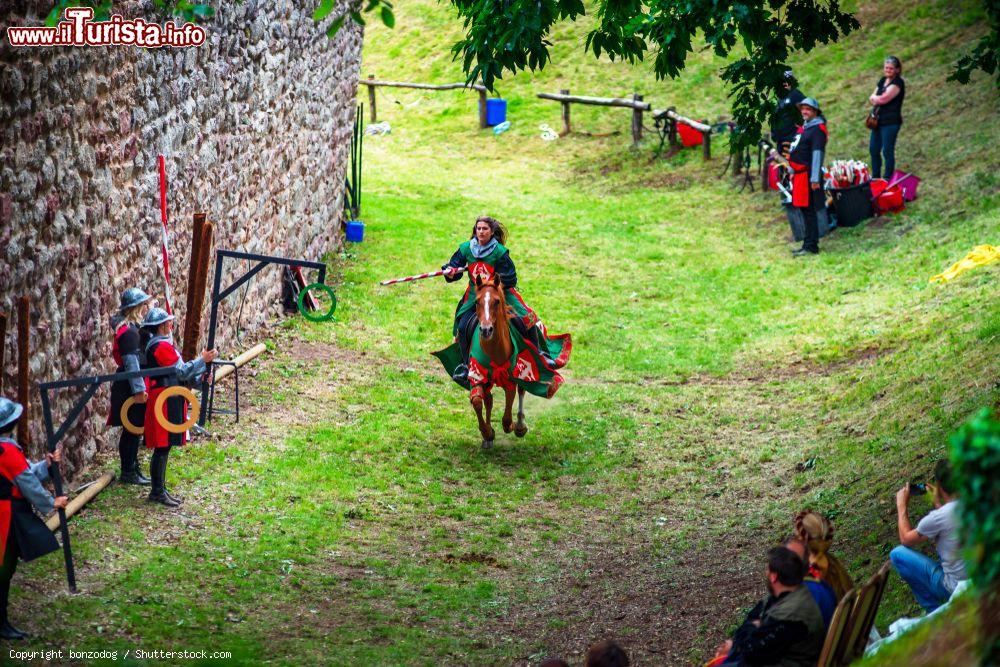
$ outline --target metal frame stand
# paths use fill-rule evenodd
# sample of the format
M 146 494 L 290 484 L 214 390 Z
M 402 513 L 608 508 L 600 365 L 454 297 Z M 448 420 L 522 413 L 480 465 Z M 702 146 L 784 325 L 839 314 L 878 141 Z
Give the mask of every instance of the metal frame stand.
M 215 413 L 224 414 L 234 414 L 236 423 L 238 423 L 240 415 L 239 405 L 240 401 L 239 380 L 239 368 L 234 361 L 228 360 L 214 360 L 213 366 L 207 404 L 208 419 L 212 419 L 212 417 Z M 232 410 L 215 407 L 215 397 L 216 387 L 215 366 L 232 366 L 235 386 L 235 394 L 234 409 Z
M 39 385 L 48 452 L 54 453 L 59 442 L 79 417 L 86 405 L 94 395 L 101 384 L 139 377 L 155 377 L 176 375 L 176 368 L 168 367 L 95 376 L 91 376 L 41 383 Z M 70 387 L 86 387 L 82 395 L 74 404 L 69 414 L 60 424 L 58 430 L 54 428 L 49 391 Z M 77 593 L 74 567 L 69 533 L 64 508 L 59 508 L 58 511 L 68 586 L 71 593 Z M 57 497 L 63 495 L 62 480 L 58 465 L 51 465 L 49 471 Z
M 315 269 L 319 271 L 318 282 L 325 284 L 326 272 L 327 268 L 325 263 L 228 250 L 218 249 L 216 253 L 216 258 L 211 305 L 210 322 L 207 343 L 208 349 L 213 349 L 215 345 L 216 331 L 218 319 L 218 307 L 221 302 L 255 275 L 268 265 L 275 264 L 292 267 L 296 266 Z M 257 262 L 230 285 L 223 289 L 222 284 L 223 263 L 226 258 Z M 201 387 L 202 396 L 209 396 L 209 378 L 204 378 Z M 207 417 L 207 410 L 203 410 L 199 418 L 199 425 L 203 426 Z

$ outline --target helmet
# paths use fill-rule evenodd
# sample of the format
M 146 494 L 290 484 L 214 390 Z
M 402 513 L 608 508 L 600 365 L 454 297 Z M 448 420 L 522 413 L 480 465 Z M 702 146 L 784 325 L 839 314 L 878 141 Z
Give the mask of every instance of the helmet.
M 139 288 L 132 287 L 125 290 L 122 294 L 119 312 L 123 313 L 127 310 L 151 300 L 152 297 Z
M 165 322 L 173 320 L 174 316 L 169 314 L 164 310 L 160 308 L 152 308 L 146 315 L 141 325 L 143 327 L 148 327 L 157 326 Z
M 0 397 L 0 429 L 3 429 L 18 420 L 24 410 L 22 405 L 6 398 Z
M 797 107 L 808 106 L 819 112 L 820 107 L 818 102 L 815 98 L 807 97 L 798 103 Z

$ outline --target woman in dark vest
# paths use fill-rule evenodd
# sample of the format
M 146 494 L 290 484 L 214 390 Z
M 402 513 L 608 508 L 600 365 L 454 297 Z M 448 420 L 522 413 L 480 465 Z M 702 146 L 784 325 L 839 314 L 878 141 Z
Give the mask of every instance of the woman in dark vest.
M 15 572 L 19 558 L 27 562 L 57 550 L 59 545 L 52 533 L 32 509 L 32 505 L 43 514 L 48 514 L 56 508 L 66 508 L 67 496 L 53 497 L 42 485 L 49 477 L 49 466 L 60 461 L 59 449 L 33 465 L 26 459 L 20 447 L 13 438 L 13 432 L 23 412 L 23 406 L 0 396 L 0 640 L 24 639 L 27 635 L 10 624 L 8 617 L 8 606 L 10 583 Z
M 135 400 L 128 410 L 128 421 L 141 429 L 144 422 L 147 387 L 143 377 L 114 382 L 111 386 L 110 407 L 107 425 L 122 427 L 118 446 L 121 465 L 120 482 L 146 486 L 150 485 L 150 479 L 142 475 L 138 457 L 139 446 L 142 436 L 131 432 L 123 426 L 121 416 L 122 408 L 127 399 L 131 397 Z M 118 314 L 111 322 L 114 332 L 112 344 L 112 356 L 116 365 L 115 373 L 140 370 L 142 357 L 140 341 L 139 325 L 151 305 L 152 298 L 141 289 L 133 287 L 125 290 L 122 295 Z
M 184 362 L 179 351 L 172 342 L 170 325 L 175 317 L 158 308 L 152 308 L 147 314 L 142 324 L 145 355 L 145 367 L 150 369 L 169 367 L 176 367 L 177 376 L 160 376 L 150 379 L 149 386 L 148 409 L 145 416 L 145 435 L 146 447 L 154 450 L 151 462 L 152 487 L 148 500 L 172 507 L 178 507 L 180 502 L 169 493 L 165 485 L 165 474 L 170 447 L 183 445 L 187 439 L 187 432 L 173 433 L 166 430 L 154 413 L 157 397 L 169 387 L 181 383 L 196 383 L 216 356 L 215 350 L 204 350 L 198 359 Z M 181 424 L 187 419 L 187 404 L 182 396 L 167 397 L 161 409 L 160 418 L 164 418 L 172 424 Z
M 901 76 L 901 61 L 893 55 L 885 58 L 883 70 L 884 76 L 880 78 L 874 92 L 869 98 L 869 102 L 875 107 L 877 126 L 871 130 L 870 140 L 871 172 L 873 178 L 891 179 L 895 169 L 895 144 L 903 121 L 901 111 L 905 96 L 905 83 Z

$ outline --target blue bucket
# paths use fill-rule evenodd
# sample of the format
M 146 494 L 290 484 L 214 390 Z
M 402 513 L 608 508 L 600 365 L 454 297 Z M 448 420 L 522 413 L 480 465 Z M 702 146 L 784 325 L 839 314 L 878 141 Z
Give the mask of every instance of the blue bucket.
M 493 126 L 498 125 L 506 121 L 507 103 L 505 99 L 499 98 L 486 99 L 486 122 L 488 126 Z
M 348 221 L 346 224 L 346 240 L 349 242 L 359 243 L 363 241 L 364 235 L 364 223 L 361 221 Z

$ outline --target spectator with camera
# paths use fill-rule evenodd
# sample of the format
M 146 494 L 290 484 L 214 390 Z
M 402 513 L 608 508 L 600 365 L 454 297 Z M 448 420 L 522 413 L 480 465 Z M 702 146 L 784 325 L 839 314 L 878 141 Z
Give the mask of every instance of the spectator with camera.
M 910 587 L 918 603 L 929 613 L 948 600 L 958 583 L 968 578 L 961 552 L 957 488 L 950 464 L 947 460 L 941 460 L 936 464 L 934 474 L 935 484 L 907 484 L 896 493 L 899 537 L 901 544 L 891 551 L 890 560 L 900 576 Z M 916 528 L 912 527 L 907 513 L 911 495 L 931 493 L 935 508 L 918 522 Z M 939 560 L 935 560 L 919 552 L 914 548 L 929 540 L 934 542 Z

